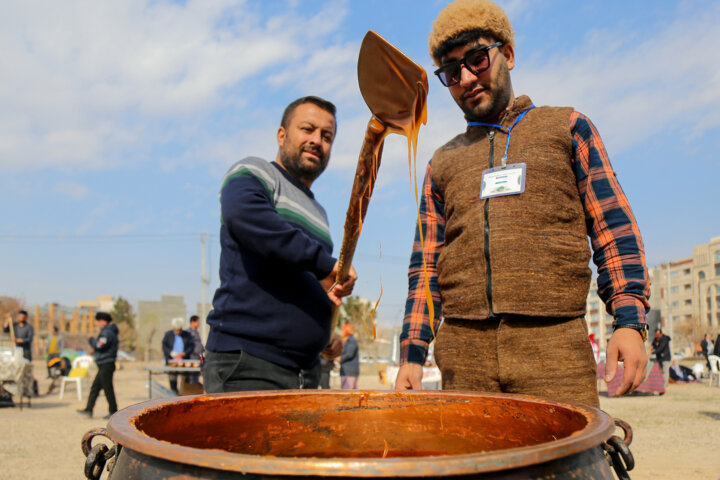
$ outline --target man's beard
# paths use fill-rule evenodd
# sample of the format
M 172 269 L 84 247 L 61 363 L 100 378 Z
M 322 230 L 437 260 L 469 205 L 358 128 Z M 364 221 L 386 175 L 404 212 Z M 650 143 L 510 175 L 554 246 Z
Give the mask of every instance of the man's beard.
M 280 161 L 287 171 L 294 177 L 302 182 L 307 182 L 311 183 L 321 175 L 327 166 L 323 152 L 319 149 L 312 149 L 313 153 L 318 156 L 319 164 L 308 162 L 303 163 L 301 156 L 304 150 L 302 148 L 298 151 L 291 153 L 284 149 L 281 152 Z
M 502 113 L 509 105 L 513 95 L 509 72 L 507 65 L 503 64 L 497 76 L 497 81 L 493 90 L 485 89 L 491 95 L 488 103 L 479 103 L 472 107 L 462 103 L 457 102 L 468 121 L 476 121 L 488 123 L 493 123 L 497 121 Z M 481 84 L 484 88 L 487 86 Z

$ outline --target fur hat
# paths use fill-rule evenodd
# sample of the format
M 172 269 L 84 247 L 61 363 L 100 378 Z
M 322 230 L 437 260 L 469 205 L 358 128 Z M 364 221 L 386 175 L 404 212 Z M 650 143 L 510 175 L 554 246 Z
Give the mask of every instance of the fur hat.
M 433 28 L 428 38 L 429 52 L 438 66 L 440 59 L 435 57 L 434 53 L 443 42 L 463 32 L 476 29 L 482 29 L 493 33 L 499 41 L 514 47 L 514 32 L 507 16 L 501 7 L 489 0 L 455 0 L 442 10 L 433 23 Z
M 96 321 L 97 320 L 102 320 L 108 322 L 112 322 L 112 317 L 109 313 L 101 311 L 98 311 L 95 316 Z

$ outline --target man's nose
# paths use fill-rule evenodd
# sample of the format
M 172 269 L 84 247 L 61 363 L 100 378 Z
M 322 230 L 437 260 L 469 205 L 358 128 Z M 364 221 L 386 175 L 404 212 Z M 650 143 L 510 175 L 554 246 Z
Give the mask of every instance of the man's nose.
M 320 144 L 321 142 L 322 137 L 321 133 L 319 129 L 315 129 L 310 135 L 309 139 L 311 143 L 316 144 Z
M 460 81 L 460 86 L 467 86 L 473 83 L 477 80 L 477 76 L 470 71 L 464 64 L 461 64 Z

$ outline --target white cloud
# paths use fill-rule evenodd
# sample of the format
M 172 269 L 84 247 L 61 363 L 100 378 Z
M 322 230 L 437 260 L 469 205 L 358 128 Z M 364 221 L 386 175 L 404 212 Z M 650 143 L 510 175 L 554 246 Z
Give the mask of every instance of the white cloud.
M 86 197 L 88 193 L 88 188 L 84 185 L 79 184 L 65 181 L 61 181 L 56 183 L 52 188 L 53 192 L 78 200 L 82 199 Z
M 104 235 L 123 235 L 133 233 L 138 231 L 142 227 L 147 227 L 150 222 L 144 220 L 128 223 L 111 224 L 103 232 Z
M 359 45 L 354 43 L 334 45 L 311 53 L 307 58 L 303 58 L 301 62 L 294 62 L 288 68 L 269 78 L 270 83 L 276 85 L 294 83 L 299 89 L 310 92 L 315 92 L 320 96 L 332 97 L 335 102 L 343 100 L 352 100 L 357 101 L 359 97 L 356 68 Z
M 645 37 L 612 30 L 589 32 L 586 42 L 573 51 L 545 59 L 519 60 L 513 73 L 516 94 L 528 93 L 537 104 L 572 105 L 587 114 L 598 126 L 607 143 L 617 151 L 641 144 L 650 137 L 673 125 L 683 132 L 679 137 L 687 138 L 688 132 L 697 134 L 720 126 L 720 117 L 716 113 L 720 107 L 720 49 L 720 31 L 717 27 L 720 16 L 720 5 L 715 4 L 706 9 L 685 10 L 680 6 L 669 25 L 646 29 L 649 33 Z
M 75 228 L 74 235 L 81 235 L 89 233 L 98 233 L 97 229 L 102 225 L 106 224 L 105 220 L 109 217 L 111 217 L 111 212 L 119 206 L 118 201 L 106 201 L 98 205 L 85 215 L 83 220 L 78 227 Z
M 21 170 L 45 168 L 103 168 L 118 162 L 156 161 L 166 170 L 203 161 L 220 173 L 239 157 L 251 154 L 274 158 L 274 131 L 280 111 L 268 108 L 262 97 L 281 98 L 291 92 L 319 94 L 338 103 L 339 130 L 329 171 L 354 169 L 369 115 L 357 88 L 356 65 L 358 44 L 344 41 L 339 29 L 348 13 L 348 2 L 334 2 L 318 11 L 306 14 L 302 2 L 287 1 L 273 18 L 263 13 L 264 3 L 235 0 L 190 0 L 182 5 L 168 1 L 128 0 L 121 2 L 31 2 L 16 0 L 0 4 L 0 45 L 4 61 L 0 69 L 0 170 Z M 691 126 L 688 133 L 697 136 L 720 126 L 720 49 L 720 34 L 716 28 L 720 7 L 715 6 L 696 12 L 679 6 L 670 25 L 651 29 L 643 41 L 625 31 L 593 31 L 575 50 L 546 58 L 521 56 L 513 75 L 516 93 L 529 93 L 538 104 L 571 104 L 589 115 L 613 149 L 627 149 L 680 119 Z M 429 122 L 420 132 L 418 160 L 423 169 L 433 150 L 465 128 L 462 116 L 446 91 L 430 77 Z M 405 141 L 392 135 L 386 143 L 382 183 L 407 178 Z M 221 109 L 238 111 L 237 131 L 216 129 L 206 119 Z M 502 3 L 512 19 L 535 12 L 529 0 L 510 0 Z M 176 146 L 170 159 L 156 153 L 164 145 Z M 519 38 L 518 52 L 533 51 Z
M 55 166 L 70 168 L 77 166 L 94 167 L 106 165 L 120 148 L 136 147 L 152 142 L 149 125 L 168 119 L 192 118 L 243 94 L 231 91 L 248 78 L 274 66 L 310 59 L 307 68 L 318 70 L 316 57 L 325 36 L 334 31 L 346 13 L 343 2 L 335 3 L 307 18 L 292 9 L 267 20 L 259 10 L 263 4 L 231 0 L 191 0 L 182 5 L 167 1 L 130 0 L 118 2 L 28 2 L 6 1 L 0 7 L 0 48 L 3 52 L 0 88 L 0 169 L 22 169 Z M 334 53 L 347 56 L 346 48 L 336 47 Z
M 516 17 L 526 14 L 531 11 L 533 6 L 537 7 L 540 2 L 537 0 L 508 0 L 497 2 L 500 4 L 507 15 L 511 19 L 511 23 Z

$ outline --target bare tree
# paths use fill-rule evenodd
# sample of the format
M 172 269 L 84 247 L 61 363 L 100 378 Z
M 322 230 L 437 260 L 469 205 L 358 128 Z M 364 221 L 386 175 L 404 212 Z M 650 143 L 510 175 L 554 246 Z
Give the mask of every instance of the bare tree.
M 119 331 L 119 340 L 120 348 L 127 351 L 135 351 L 137 344 L 137 333 L 135 327 L 135 318 L 131 304 L 120 295 L 115 302 L 111 313 L 113 320 L 117 324 Z
M 24 299 L 14 297 L 6 296 L 0 296 L 0 319 L 3 323 L 6 318 L 9 314 L 13 315 L 13 320 L 18 311 L 25 308 L 25 303 Z
M 340 311 L 340 324 L 348 324 L 352 325 L 354 331 L 354 335 L 358 342 L 360 349 L 365 351 L 374 350 L 369 347 L 374 343 L 375 333 L 375 324 L 376 316 L 374 303 L 361 297 L 353 295 L 345 298 Z
M 687 345 L 691 346 L 691 352 L 694 353 L 700 348 L 698 344 L 703 340 L 704 336 L 709 330 L 707 326 L 702 324 L 700 320 L 693 317 L 676 321 L 673 328 L 675 338 L 672 339 L 678 347 Z M 673 347 L 673 351 L 678 351 L 681 349 Z

